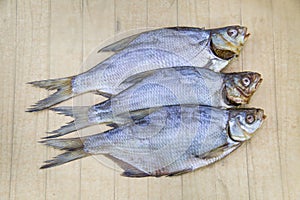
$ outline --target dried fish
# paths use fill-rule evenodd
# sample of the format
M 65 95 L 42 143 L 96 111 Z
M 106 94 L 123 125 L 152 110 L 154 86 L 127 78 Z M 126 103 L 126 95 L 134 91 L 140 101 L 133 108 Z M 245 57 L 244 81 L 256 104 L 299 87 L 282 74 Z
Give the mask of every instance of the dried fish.
M 47 161 L 41 168 L 47 168 L 59 165 L 88 156 L 95 155 L 103 155 L 115 161 L 124 171 L 122 175 L 130 177 L 163 176 L 165 175 L 170 176 L 189 172 L 217 161 L 229 154 L 240 146 L 244 142 L 252 137 L 254 133 L 262 124 L 265 118 L 264 111 L 260 109 L 253 108 L 245 109 L 232 109 L 224 110 L 215 108 L 196 105 L 176 105 L 159 108 L 147 115 L 130 123 L 103 133 L 81 138 L 65 139 L 51 139 L 42 141 L 42 143 L 57 149 L 65 150 L 65 153 L 59 155 L 52 160 Z M 142 111 L 136 111 L 138 116 Z
M 31 112 L 42 110 L 50 107 L 80 94 L 93 91 L 97 91 L 104 96 L 108 96 L 116 94 L 125 89 L 117 86 L 125 80 L 136 74 L 147 71 L 160 68 L 166 68 L 174 66 L 192 66 L 203 67 L 218 71 L 222 70 L 235 56 L 239 55 L 241 49 L 249 35 L 246 27 L 236 26 L 230 26 L 216 29 L 205 29 L 186 27 L 180 27 L 164 28 L 150 31 L 128 37 L 100 50 L 100 52 L 113 51 L 114 55 L 100 63 L 93 68 L 81 74 L 70 77 L 46 80 L 29 82 L 34 86 L 51 90 L 57 90 L 55 93 L 33 105 L 28 111 Z M 127 87 L 131 86 L 130 83 Z
M 126 123 L 132 119 L 131 111 L 141 110 L 147 108 L 171 105 L 180 104 L 197 104 L 210 106 L 227 108 L 248 103 L 250 99 L 262 81 L 261 74 L 254 72 L 248 72 L 230 73 L 224 74 L 215 72 L 205 68 L 185 67 L 171 67 L 173 68 L 158 69 L 138 74 L 128 79 L 123 84 L 127 85 L 128 82 L 136 84 L 118 94 L 103 102 L 90 107 L 86 106 L 58 107 L 51 109 L 61 114 L 74 117 L 75 120 L 57 130 L 49 133 L 55 133 L 47 138 L 52 138 L 64 135 L 83 128 L 101 123 L 105 123 L 110 125 Z

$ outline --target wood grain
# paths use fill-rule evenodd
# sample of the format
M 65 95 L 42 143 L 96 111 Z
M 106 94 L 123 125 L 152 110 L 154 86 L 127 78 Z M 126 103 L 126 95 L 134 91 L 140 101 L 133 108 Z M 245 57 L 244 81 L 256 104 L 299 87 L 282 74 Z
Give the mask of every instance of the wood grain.
M 256 95 L 259 98 L 254 98 L 251 105 L 264 108 L 265 112 L 268 117 L 263 127 L 259 130 L 254 138 L 247 145 L 249 185 L 249 197 L 255 199 L 274 199 L 274 192 L 276 191 L 276 198 L 281 199 L 283 198 L 281 174 L 279 155 L 277 127 L 278 120 L 275 113 L 276 111 L 275 90 L 274 57 L 274 46 L 272 12 L 272 2 L 268 0 L 258 2 L 249 2 L 244 1 L 242 5 L 242 22 L 247 25 L 252 32 L 252 39 L 247 45 L 244 52 L 244 70 L 257 70 L 263 75 L 264 79 L 262 86 Z M 260 148 L 266 149 L 263 152 Z M 259 99 L 260 95 L 263 99 Z M 255 8 L 255 10 L 249 8 Z
M 147 1 L 143 0 L 135 0 L 129 1 L 115 0 L 115 34 L 116 38 L 119 34 L 125 33 L 125 35 L 131 31 L 135 30 L 139 28 L 146 28 L 147 20 Z M 125 198 L 138 200 L 143 196 L 147 196 L 148 190 L 148 183 L 147 179 L 132 179 L 120 176 L 121 171 L 115 171 L 114 177 L 115 183 L 115 198 L 120 200 Z M 128 10 L 131 10 L 129 15 Z
M 106 40 L 113 37 L 115 27 L 114 4 L 107 1 L 103 0 L 101 1 L 83 1 L 83 61 L 84 63 L 80 72 L 85 71 L 98 63 L 98 56 L 94 56 L 99 46 Z M 81 166 L 81 199 L 114 199 L 114 171 L 110 168 L 102 164 L 103 160 L 93 157 L 83 159 Z M 90 95 L 85 94 L 79 97 L 74 101 L 74 105 L 80 104 L 78 100 L 81 100 L 83 105 L 93 105 L 105 99 L 92 94 Z M 87 130 L 81 132 L 78 134 L 88 134 L 101 132 L 102 127 L 98 126 L 94 126 Z M 91 181 L 95 187 L 91 187 Z
M 1 51 L 0 58 L 1 67 L 0 80 L 1 90 L 0 97 L 1 101 L 0 106 L 1 115 L 0 120 L 1 127 L 0 138 L 1 145 L 0 146 L 0 196 L 5 199 L 10 199 L 11 168 L 12 170 L 12 156 L 14 124 L 14 112 L 15 90 L 15 83 L 16 61 L 16 1 L 0 1 L 0 19 L 1 17 L 0 26 L 0 47 Z
M 248 185 L 247 162 L 247 158 L 246 145 L 241 146 L 237 152 L 232 153 L 230 157 L 221 161 L 215 165 L 216 175 L 216 189 L 217 199 L 247 199 L 249 196 Z M 210 8 L 209 10 L 210 14 L 210 26 L 213 27 L 226 26 L 224 25 L 228 24 L 234 25 L 238 23 L 242 25 L 241 20 L 241 1 L 237 0 L 223 1 L 211 1 L 209 2 Z M 242 51 L 240 56 L 232 61 L 226 69 L 226 71 L 243 71 L 243 58 L 245 54 L 245 51 Z M 249 40 L 251 41 L 251 37 Z M 239 188 L 238 190 L 235 188 Z
M 71 76 L 79 73 L 82 61 L 82 55 L 83 51 L 82 46 L 82 2 L 79 0 L 74 1 L 72 0 L 62 1 L 56 0 L 51 2 L 51 10 L 50 25 L 51 29 L 50 34 L 50 65 L 49 74 L 50 78 L 54 78 Z M 68 163 L 65 168 L 60 166 L 60 170 L 45 170 L 47 173 L 47 188 L 46 199 L 79 199 L 81 195 L 80 170 L 81 166 L 80 162 Z M 44 111 L 49 113 L 49 131 L 53 130 L 62 125 L 66 118 L 55 113 L 50 111 Z M 46 157 L 51 158 L 62 152 L 48 148 L 48 156 Z M 60 105 L 72 105 L 72 100 Z M 65 191 L 73 191 L 67 194 Z
M 12 151 L 11 182 L 10 180 L 10 199 L 40 199 L 45 198 L 45 183 L 46 171 L 39 171 L 39 162 L 46 158 L 46 149 L 37 143 L 45 129 L 47 129 L 47 113 L 45 112 L 38 114 L 25 113 L 26 108 L 35 100 L 47 95 L 46 91 L 35 89 L 25 83 L 38 79 L 48 78 L 49 50 L 49 2 L 25 1 L 17 2 L 16 7 L 17 14 L 16 23 L 16 52 L 15 57 L 16 67 L 14 87 L 14 108 L 13 134 L 12 142 L 13 146 Z
M 300 29 L 300 23 L 298 19 L 300 18 L 300 1 L 292 1 L 288 4 L 282 4 L 281 1 L 276 0 L 272 2 L 273 19 L 274 62 L 275 84 L 276 108 L 275 112 L 277 120 L 277 132 L 278 142 L 282 186 L 284 199 L 298 199 L 300 196 L 300 181 L 300 175 L 299 170 L 300 162 L 298 158 L 300 150 L 299 126 L 300 118 L 299 119 L 300 104 L 297 97 L 300 97 L 300 88 L 299 84 L 300 76 L 300 69 L 298 65 L 300 61 L 300 54 L 299 49 L 300 41 L 299 39 L 295 39 L 292 33 L 299 33 Z
M 187 174 L 182 177 L 182 188 L 183 186 L 182 195 L 182 199 L 208 199 L 212 198 L 212 194 L 216 194 L 216 175 L 214 166 L 209 166 L 203 170 L 199 170 L 195 172 Z M 178 3 L 178 25 L 183 26 L 188 26 L 203 27 L 210 28 L 209 15 L 209 0 L 194 1 L 190 0 L 190 1 L 179 0 Z M 197 187 L 194 186 L 197 185 Z
M 0 199 L 206 199 L 278 199 L 295 200 L 300 198 L 300 134 L 300 104 L 298 100 L 300 95 L 300 55 L 299 50 L 300 40 L 297 34 L 300 32 L 300 1 L 292 0 L 283 3 L 279 0 L 186 0 L 138 0 L 122 1 L 92 0 L 38 1 L 2 0 L 0 4 L 0 59 L 1 63 L 0 84 L 1 111 L 0 158 Z M 168 26 L 192 26 L 212 28 L 231 24 L 242 24 L 247 26 L 251 35 L 242 52 L 241 56 L 233 61 L 225 71 L 237 71 L 246 70 L 257 71 L 263 75 L 264 81 L 254 96 L 249 106 L 264 108 L 268 117 L 266 122 L 253 139 L 225 159 L 213 165 L 182 176 L 170 178 L 154 178 L 132 179 L 119 176 L 120 172 L 115 170 L 113 164 L 101 159 L 92 157 L 70 163 L 63 166 L 47 170 L 38 170 L 44 160 L 60 153 L 37 143 L 45 133 L 59 127 L 71 119 L 49 111 L 34 113 L 25 113 L 26 107 L 49 94 L 45 90 L 32 87 L 25 82 L 44 79 L 63 77 L 80 73 L 92 67 L 108 54 L 96 54 L 97 49 L 120 36 L 148 28 Z M 93 94 L 85 94 L 61 105 L 75 105 L 97 103 L 105 99 Z M 84 131 L 71 134 L 70 137 L 103 131 L 105 127 L 96 126 Z
M 148 26 L 151 27 L 176 26 L 178 24 L 178 20 L 177 6 L 178 2 L 175 0 L 154 0 L 152 1 L 148 1 Z M 183 199 L 182 192 L 182 177 L 178 177 L 159 179 L 153 178 L 149 178 L 149 186 L 148 199 Z

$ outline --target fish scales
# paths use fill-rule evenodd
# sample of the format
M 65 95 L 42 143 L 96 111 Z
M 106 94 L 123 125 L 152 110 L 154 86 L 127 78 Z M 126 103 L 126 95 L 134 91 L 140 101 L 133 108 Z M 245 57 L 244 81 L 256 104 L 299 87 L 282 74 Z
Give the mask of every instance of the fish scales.
M 264 111 L 260 109 L 253 108 L 233 109 L 226 110 L 198 105 L 174 105 L 162 107 L 147 115 L 142 118 L 134 120 L 132 122 L 114 129 L 98 134 L 81 138 L 61 139 L 51 139 L 43 141 L 46 145 L 66 151 L 65 153 L 59 155 L 52 160 L 47 161 L 43 168 L 53 167 L 77 159 L 92 155 L 103 155 L 113 160 L 124 170 L 123 176 L 136 177 L 172 175 L 176 175 L 194 170 L 198 168 L 212 163 L 224 157 L 236 149 L 244 142 L 252 137 L 254 132 L 260 127 L 265 118 Z
M 83 73 L 70 77 L 31 82 L 32 85 L 50 90 L 58 90 L 55 93 L 33 105 L 28 111 L 32 112 L 42 110 L 57 104 L 82 93 L 99 91 L 100 94 L 107 95 L 114 95 L 126 89 L 126 87 L 119 87 L 120 83 L 132 76 L 139 73 L 151 70 L 176 66 L 192 66 L 208 68 L 217 71 L 222 70 L 233 58 L 239 54 L 242 47 L 249 35 L 245 27 L 235 26 L 230 26 L 217 29 L 181 28 L 165 28 L 154 30 L 131 36 L 106 47 L 100 52 L 107 51 L 113 51 L 115 54 L 98 64 L 93 68 Z M 130 83 L 122 86 L 130 87 Z M 232 32 L 236 33 L 233 36 Z
M 94 137 L 89 137 L 85 142 L 85 151 L 94 154 L 102 153 L 103 146 L 105 146 L 105 152 L 112 156 L 117 158 L 125 162 L 129 162 L 140 170 L 148 173 L 153 172 L 157 169 L 165 167 L 177 160 L 187 152 L 197 155 L 207 152 L 226 143 L 228 136 L 225 131 L 228 116 L 226 111 L 203 107 L 198 108 L 192 107 L 188 107 L 181 111 L 180 106 L 165 108 L 148 116 L 144 120 L 150 120 L 146 123 L 153 123 L 153 127 L 136 125 L 134 128 L 130 126 L 114 129 L 113 134 L 101 134 Z M 190 147 L 192 144 L 198 147 Z M 167 158 L 163 155 L 169 155 Z
M 260 74 L 253 72 L 244 72 L 224 74 L 215 72 L 208 69 L 185 66 L 183 67 L 176 67 L 154 70 L 136 75 L 128 80 L 124 82 L 124 84 L 136 82 L 134 85 L 105 101 L 90 107 L 82 107 L 78 106 L 68 107 L 59 107 L 51 109 L 59 113 L 74 117 L 75 121 L 50 133 L 57 133 L 48 137 L 56 137 L 62 135 L 90 126 L 101 123 L 110 123 L 121 124 L 130 121 L 132 117 L 135 117 L 135 111 L 155 107 L 182 104 L 198 104 L 216 107 L 221 107 L 228 108 L 248 103 L 251 97 L 256 90 L 262 79 Z
M 182 67 L 180 68 L 174 68 L 174 71 L 168 70 L 162 70 L 155 74 L 155 76 L 146 77 L 140 84 L 134 86 L 110 99 L 113 114 L 116 115 L 130 111 L 159 106 L 163 105 L 186 104 L 198 103 L 204 105 L 212 105 L 216 107 L 220 107 L 226 105 L 223 101 L 222 92 L 224 79 L 222 74 L 218 74 L 208 70 L 198 70 L 195 68 Z
M 155 48 L 142 48 L 144 49 L 132 50 L 124 50 L 110 58 L 110 59 L 99 64 L 96 69 L 90 71 L 77 76 L 73 79 L 72 86 L 74 93 L 81 93 L 87 91 L 99 90 L 106 93 L 112 94 L 116 94 L 125 89 L 118 87 L 122 82 L 132 75 L 151 70 L 156 69 L 174 66 L 203 66 L 210 65 L 215 58 L 209 52 L 203 51 L 201 53 L 195 48 L 181 49 L 181 52 L 173 52 L 170 50 L 162 50 Z M 93 82 L 91 85 L 88 80 L 92 80 Z

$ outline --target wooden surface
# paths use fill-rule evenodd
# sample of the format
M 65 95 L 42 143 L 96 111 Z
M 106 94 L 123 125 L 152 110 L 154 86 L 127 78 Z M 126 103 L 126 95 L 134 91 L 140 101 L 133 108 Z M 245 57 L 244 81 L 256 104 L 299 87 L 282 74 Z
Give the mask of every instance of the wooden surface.
M 1 102 L 0 165 L 0 199 L 140 199 L 289 199 L 293 200 L 300 199 L 300 100 L 300 57 L 299 53 L 300 13 L 300 0 L 228 0 L 224 1 L 214 0 L 113 0 L 87 1 L 81 0 L 54 0 L 50 1 L 24 0 L 0 0 L 0 7 L 0 91 Z M 27 107 L 48 94 L 46 90 L 31 88 L 26 82 L 43 79 L 62 77 L 76 74 L 84 70 L 83 62 L 93 50 L 103 42 L 117 34 L 130 30 L 142 28 L 180 25 L 184 26 L 213 27 L 225 26 L 231 24 L 241 24 L 247 26 L 251 35 L 240 57 L 231 63 L 227 71 L 253 70 L 263 74 L 264 81 L 252 100 L 251 106 L 264 108 L 268 118 L 263 127 L 252 140 L 225 159 L 213 165 L 182 176 L 171 178 L 155 178 L 131 179 L 118 176 L 119 172 L 105 166 L 91 157 L 49 170 L 38 170 L 43 161 L 58 153 L 36 142 L 46 134 L 44 133 L 58 127 L 69 120 L 52 112 L 24 113 Z M 69 100 L 65 105 L 73 103 Z

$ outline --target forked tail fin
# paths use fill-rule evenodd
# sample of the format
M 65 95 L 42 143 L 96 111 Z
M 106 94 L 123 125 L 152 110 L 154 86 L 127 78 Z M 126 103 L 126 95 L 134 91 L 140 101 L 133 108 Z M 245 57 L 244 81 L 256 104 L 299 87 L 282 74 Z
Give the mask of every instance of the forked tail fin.
M 112 115 L 110 100 L 101 103 L 93 106 L 92 107 L 86 106 L 79 106 L 67 107 L 69 106 L 52 108 L 50 109 L 60 114 L 61 114 L 72 117 L 75 119 L 66 125 L 58 129 L 48 133 L 53 135 L 48 136 L 43 139 L 52 138 L 54 138 L 68 134 L 77 130 L 78 130 L 95 125 L 102 123 L 110 124 L 113 122 Z
M 36 87 L 44 88 L 48 90 L 57 90 L 57 91 L 46 98 L 39 101 L 35 104 L 30 107 L 27 111 L 30 112 L 34 112 L 38 111 L 43 110 L 71 98 L 73 96 L 72 87 L 72 81 L 73 77 L 68 77 L 66 78 L 52 79 L 39 81 L 29 82 L 29 84 L 31 84 Z
M 86 157 L 90 155 L 83 150 L 84 145 L 83 147 L 84 138 L 74 138 L 70 139 L 56 139 L 41 141 L 41 143 L 46 144 L 44 145 L 50 146 L 56 149 L 65 150 L 66 150 L 66 152 L 59 155 L 50 160 L 45 161 L 46 164 L 40 167 L 40 169 L 43 169 L 52 167 L 64 164 L 68 162 Z
M 52 108 L 50 109 L 60 114 L 61 114 L 75 118 L 75 119 L 67 124 L 56 130 L 47 133 L 51 134 L 53 134 L 49 136 L 44 138 L 45 139 L 50 138 L 54 138 L 68 134 L 77 130 L 83 129 L 83 128 L 97 124 L 89 121 L 89 116 L 88 112 L 90 107 L 88 106 L 76 106 L 70 107 L 66 106 L 64 107 L 60 107 Z

